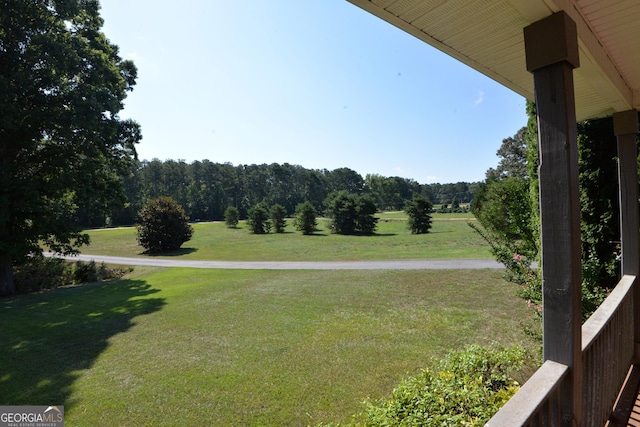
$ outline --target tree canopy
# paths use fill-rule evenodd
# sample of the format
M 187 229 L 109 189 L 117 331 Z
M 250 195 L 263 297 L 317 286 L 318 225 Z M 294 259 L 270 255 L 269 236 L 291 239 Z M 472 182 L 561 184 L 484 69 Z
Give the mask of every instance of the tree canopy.
M 97 0 L 36 1 L 32 0 L 2 0 L 0 4 L 0 295 L 13 293 L 12 264 L 32 253 L 40 253 L 39 242 L 44 242 L 54 251 L 70 253 L 89 239 L 80 232 L 76 216 L 78 206 L 95 215 L 114 209 L 116 204 L 125 202 L 120 176 L 128 171 L 135 154 L 135 144 L 141 139 L 140 128 L 136 122 L 119 118 L 125 97 L 135 84 L 136 69 L 133 63 L 120 57 L 117 49 L 100 30 L 103 24 Z

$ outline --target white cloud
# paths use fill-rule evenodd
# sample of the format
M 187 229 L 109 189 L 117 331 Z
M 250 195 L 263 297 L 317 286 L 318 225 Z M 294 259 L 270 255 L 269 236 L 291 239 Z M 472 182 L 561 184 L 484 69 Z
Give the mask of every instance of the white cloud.
M 478 96 L 474 102 L 474 106 L 477 106 L 483 102 L 485 93 L 481 90 L 478 90 L 477 93 Z

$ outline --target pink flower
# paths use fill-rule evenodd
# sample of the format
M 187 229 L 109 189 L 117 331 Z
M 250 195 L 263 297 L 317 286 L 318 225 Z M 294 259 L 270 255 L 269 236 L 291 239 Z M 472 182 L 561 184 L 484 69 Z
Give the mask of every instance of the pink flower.
M 516 253 L 515 255 L 514 253 L 513 260 L 520 262 L 523 258 L 522 255 Z
M 533 308 L 537 313 L 541 313 L 542 311 L 542 305 L 536 304 L 530 300 L 527 300 L 527 305 L 529 308 Z

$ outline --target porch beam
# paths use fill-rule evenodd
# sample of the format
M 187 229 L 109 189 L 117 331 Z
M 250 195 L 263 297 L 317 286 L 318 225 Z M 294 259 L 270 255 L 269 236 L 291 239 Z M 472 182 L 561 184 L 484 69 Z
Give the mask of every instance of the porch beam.
M 636 136 L 639 132 L 638 111 L 633 110 L 615 113 L 613 117 L 614 127 L 614 132 L 617 138 L 620 218 L 621 252 L 621 274 L 638 276 L 640 272 L 640 211 L 638 201 L 638 174 Z M 636 361 L 640 361 L 640 305 L 640 287 L 635 286 L 634 291 L 634 329 L 635 357 Z
M 563 384 L 561 407 L 562 426 L 582 426 L 582 369 L 581 336 L 582 311 L 581 294 L 581 257 L 577 135 L 573 74 L 573 69 L 579 66 L 578 43 L 576 25 L 565 12 L 558 12 L 525 28 L 524 33 L 527 69 L 533 73 L 538 124 L 541 239 L 543 302 L 543 358 L 569 366 L 569 379 Z

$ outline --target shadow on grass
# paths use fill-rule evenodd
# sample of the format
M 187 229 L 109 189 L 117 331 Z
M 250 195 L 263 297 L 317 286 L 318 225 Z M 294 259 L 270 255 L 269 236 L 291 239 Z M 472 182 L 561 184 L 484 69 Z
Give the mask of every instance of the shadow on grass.
M 355 237 L 366 238 L 387 237 L 397 236 L 399 234 L 395 233 L 375 233 L 373 234 L 344 234 L 343 236 Z M 314 233 L 306 235 L 304 236 L 316 236 L 327 237 L 331 234 L 315 232 Z
M 149 256 L 153 257 L 157 256 L 170 257 L 176 257 L 190 254 L 198 251 L 198 248 L 182 248 L 172 251 L 156 253 L 149 253 L 143 252 L 143 254 Z
M 399 235 L 396 233 L 380 233 L 366 234 L 356 233 L 354 234 L 345 234 L 344 236 L 356 237 L 361 238 L 372 238 L 387 237 L 391 237 Z
M 106 348 L 111 337 L 127 330 L 134 325 L 133 318 L 160 310 L 165 303 L 163 298 L 149 297 L 158 291 L 142 280 L 119 280 L 91 284 L 41 293 L 0 300 L 0 319 L 2 331 L 0 342 L 0 405 L 35 405 L 64 404 L 67 409 L 74 405 L 70 398 L 74 381 L 81 375 L 82 371 L 91 368 L 97 358 Z

